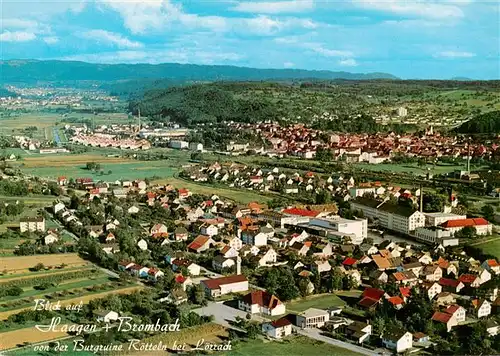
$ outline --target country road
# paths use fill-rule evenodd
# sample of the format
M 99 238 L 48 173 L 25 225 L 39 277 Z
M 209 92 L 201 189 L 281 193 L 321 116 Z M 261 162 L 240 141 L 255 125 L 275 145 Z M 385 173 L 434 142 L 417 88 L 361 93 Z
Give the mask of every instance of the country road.
M 364 348 L 360 346 L 349 343 L 328 337 L 320 334 L 320 330 L 314 328 L 308 329 L 295 328 L 297 333 L 313 339 L 327 343 L 341 348 L 347 349 L 351 351 L 370 356 L 377 355 L 377 352 Z

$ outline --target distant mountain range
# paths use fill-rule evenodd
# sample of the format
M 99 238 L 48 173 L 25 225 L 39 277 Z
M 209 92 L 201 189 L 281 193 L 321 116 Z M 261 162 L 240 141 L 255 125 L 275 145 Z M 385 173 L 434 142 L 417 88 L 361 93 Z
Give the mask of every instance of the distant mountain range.
M 9 60 L 0 62 L 0 81 L 7 83 L 22 82 L 27 83 L 41 81 L 74 81 L 78 80 L 107 81 L 166 78 L 177 81 L 213 81 L 224 80 L 245 81 L 299 79 L 324 79 L 328 80 L 335 79 L 361 80 L 380 79 L 400 79 L 388 73 L 358 73 L 308 70 L 296 69 L 262 69 L 220 65 L 222 66 L 168 63 L 160 64 L 100 64 L 72 61 L 42 60 Z

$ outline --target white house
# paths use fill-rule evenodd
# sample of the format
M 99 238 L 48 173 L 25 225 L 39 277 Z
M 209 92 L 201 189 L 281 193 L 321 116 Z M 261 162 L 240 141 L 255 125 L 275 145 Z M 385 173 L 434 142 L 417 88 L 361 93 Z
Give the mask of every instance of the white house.
M 54 213 L 57 214 L 59 212 L 64 210 L 65 208 L 65 207 L 64 203 L 60 202 L 56 204 L 55 204 L 53 208 Z
M 137 244 L 138 248 L 144 251 L 148 249 L 148 247 L 147 243 L 144 239 L 140 239 Z
M 330 316 L 329 312 L 324 310 L 313 308 L 309 308 L 296 316 L 296 326 L 303 328 L 320 328 L 324 326 L 329 320 Z
M 471 301 L 471 311 L 475 317 L 479 318 L 489 316 L 491 313 L 491 305 L 487 300 L 483 299 L 476 299 Z
M 44 237 L 44 244 L 47 245 L 51 244 L 58 241 L 58 237 L 55 235 L 51 233 L 50 233 Z
M 280 339 L 289 335 L 292 333 L 292 324 L 287 318 L 282 318 L 277 320 L 270 322 L 263 323 L 262 328 L 262 332 L 273 338 Z
M 203 235 L 210 236 L 210 237 L 214 236 L 218 234 L 218 228 L 217 226 L 213 224 L 208 224 L 206 223 L 201 226 L 200 233 Z
M 96 312 L 97 317 L 97 321 L 100 322 L 109 323 L 109 322 L 118 320 L 119 316 L 119 315 L 117 312 L 113 311 L 98 311 L 100 312 Z
M 258 264 L 261 267 L 272 264 L 276 263 L 277 259 L 277 254 L 275 250 L 271 247 L 267 249 L 267 250 L 261 258 L 259 259 Z
M 407 331 L 403 330 L 396 330 L 384 333 L 382 337 L 382 342 L 385 347 L 389 349 L 394 350 L 399 353 L 412 348 L 413 346 L 413 337 L 411 333 Z
M 286 309 L 285 304 L 280 301 L 277 297 L 265 291 L 259 290 L 250 293 L 244 296 L 238 303 L 238 309 L 254 314 L 259 313 L 272 316 L 281 315 L 285 313 Z
M 234 275 L 230 276 L 214 279 L 210 279 L 201 281 L 201 285 L 204 290 L 206 295 L 213 298 L 221 296 L 230 293 L 246 291 L 248 290 L 249 286 L 247 278 L 243 275 Z
M 41 232 L 45 231 L 45 219 L 42 217 L 29 217 L 27 218 L 21 219 L 20 224 L 20 231 L 23 232 Z

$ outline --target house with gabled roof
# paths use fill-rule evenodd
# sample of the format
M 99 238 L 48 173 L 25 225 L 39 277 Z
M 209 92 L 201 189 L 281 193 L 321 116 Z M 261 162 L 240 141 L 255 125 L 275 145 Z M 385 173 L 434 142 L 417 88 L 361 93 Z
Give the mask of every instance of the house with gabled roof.
M 250 293 L 241 298 L 238 303 L 238 309 L 248 312 L 252 314 L 259 313 L 272 316 L 280 315 L 285 313 L 286 309 L 285 304 L 280 301 L 277 297 L 271 294 L 266 291 L 259 290 Z
M 496 275 L 500 274 L 500 263 L 498 263 L 498 261 L 494 259 L 488 259 L 483 262 L 481 266 L 487 270 L 491 273 Z
M 453 315 L 445 312 L 436 311 L 433 315 L 431 319 L 431 320 L 435 322 L 444 324 L 445 325 L 448 332 L 451 331 L 452 327 L 456 326 L 458 324 L 456 320 Z
M 432 281 L 422 282 L 421 286 L 426 293 L 429 299 L 430 300 L 431 300 L 437 295 L 442 292 L 442 287 L 438 282 Z
M 362 306 L 364 308 L 371 309 L 369 308 L 374 308 L 380 303 L 381 303 L 383 297 L 386 293 L 382 290 L 375 288 L 374 288 L 369 287 L 364 290 L 358 303 L 358 305 Z
M 469 286 L 473 288 L 478 288 L 481 284 L 481 279 L 479 276 L 471 274 L 462 274 L 461 276 L 460 274 L 459 281 L 462 282 L 465 286 Z
M 262 332 L 269 336 L 273 338 L 280 339 L 289 335 L 292 333 L 292 323 L 285 317 L 273 321 L 262 323 Z
M 163 224 L 159 223 L 154 225 L 153 226 L 150 231 L 150 236 L 154 238 L 164 237 L 168 237 L 168 228 Z
M 480 318 L 489 316 L 491 313 L 491 304 L 485 299 L 475 299 L 471 301 L 470 307 L 470 311 L 475 317 Z
M 440 278 L 438 282 L 443 288 L 443 290 L 448 292 L 459 293 L 465 286 L 465 284 L 459 280 L 447 278 Z
M 215 241 L 209 236 L 204 235 L 200 235 L 194 239 L 187 247 L 189 251 L 197 253 L 201 253 L 207 250 L 213 245 L 215 245 Z
M 221 296 L 230 293 L 234 293 L 238 292 L 247 291 L 249 287 L 247 278 L 243 275 L 233 275 L 214 279 L 201 280 L 201 284 L 207 296 L 213 298 Z

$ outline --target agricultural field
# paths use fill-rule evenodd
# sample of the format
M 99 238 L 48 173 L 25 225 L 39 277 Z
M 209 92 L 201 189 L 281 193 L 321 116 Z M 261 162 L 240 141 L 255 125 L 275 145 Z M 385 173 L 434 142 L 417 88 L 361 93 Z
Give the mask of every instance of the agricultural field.
M 231 356 L 271 355 L 287 355 L 291 356 L 300 355 L 300 356 L 307 355 L 344 356 L 358 356 L 361 354 L 308 338 L 304 336 L 294 336 L 281 341 L 265 341 L 258 339 L 239 342 L 239 343 L 233 346 L 233 350 L 224 354 Z
M 26 328 L 0 333 L 0 350 L 7 350 L 26 343 L 37 343 L 45 341 L 53 340 L 68 336 L 66 332 L 57 331 L 48 332 L 50 333 L 40 331 L 34 327 L 29 327 L 31 328 Z
M 394 163 L 370 164 L 358 163 L 360 164 L 352 164 L 357 169 L 372 171 L 376 172 L 405 173 L 411 173 L 421 175 L 428 173 L 435 174 L 442 174 L 454 172 L 456 170 L 463 170 L 465 166 L 459 165 L 449 165 L 445 164 L 435 165 L 418 166 L 417 164 L 398 164 Z
M 211 323 L 183 329 L 182 326 L 179 332 L 171 333 L 162 333 L 140 340 L 144 343 L 149 343 L 156 344 L 160 342 L 165 345 L 172 346 L 176 343 L 177 345 L 185 343 L 189 347 L 196 347 L 197 342 L 202 339 L 204 339 L 206 343 L 212 343 L 219 344 L 226 343 L 226 339 L 228 335 L 227 329 L 219 324 Z M 144 354 L 144 352 L 136 351 L 133 350 L 124 354 L 126 355 L 137 355 Z M 128 347 L 128 343 L 123 346 L 126 350 Z
M 59 345 L 63 347 L 67 346 L 67 351 L 63 352 L 64 356 L 95 356 L 95 353 L 84 351 L 73 351 L 74 343 L 75 338 L 63 338 L 58 340 Z M 40 351 L 34 349 L 34 346 L 28 346 L 23 348 L 4 352 L 5 355 L 12 356 L 46 356 L 48 352 L 44 350 Z M 48 346 L 52 349 L 49 341 L 43 344 Z
M 287 310 L 299 313 L 309 308 L 313 308 L 326 309 L 330 307 L 336 307 L 345 305 L 344 301 L 334 294 L 325 294 L 321 295 L 315 295 L 304 298 L 298 299 L 291 302 L 287 303 Z
M 62 291 L 51 294 L 51 299 L 54 298 L 59 301 L 61 306 L 73 305 L 81 303 L 86 304 L 95 299 L 103 298 L 112 294 L 129 294 L 141 290 L 142 286 L 128 284 L 124 282 L 108 282 L 103 284 L 95 284 L 84 288 L 64 289 Z M 32 308 L 34 299 L 38 299 L 35 296 L 27 298 L 28 303 L 23 303 L 19 308 L 2 311 L 1 305 L 8 304 L 3 302 L 0 306 L 0 320 L 6 320 L 10 316 L 25 310 Z M 45 292 L 44 296 L 48 296 Z
M 5 257 L 0 260 L 0 271 L 5 271 L 4 276 L 8 276 L 9 274 L 32 273 L 28 270 L 41 262 L 46 268 L 52 268 L 64 264 L 69 267 L 73 267 L 88 266 L 90 263 L 82 259 L 75 253 L 69 253 L 67 254 L 57 254 L 53 255 L 49 254 L 45 255 L 20 256 L 12 257 Z

